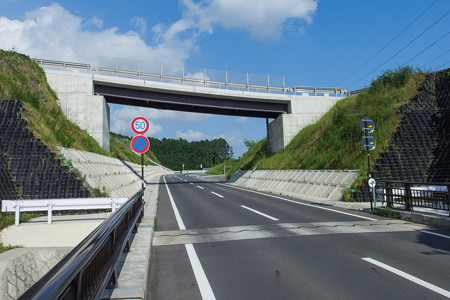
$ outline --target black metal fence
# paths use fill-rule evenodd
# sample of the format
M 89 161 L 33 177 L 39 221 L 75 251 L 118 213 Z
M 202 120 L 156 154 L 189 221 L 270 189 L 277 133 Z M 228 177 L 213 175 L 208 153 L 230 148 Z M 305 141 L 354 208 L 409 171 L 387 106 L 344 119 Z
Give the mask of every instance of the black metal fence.
M 449 195 L 450 187 L 450 183 L 416 183 L 392 181 L 382 181 L 378 183 L 377 188 L 378 196 L 381 201 L 385 201 L 388 207 L 393 207 L 395 204 L 404 205 L 406 210 L 411 210 L 415 207 L 422 207 L 435 209 L 448 210 L 450 211 L 450 199 Z
M 129 250 L 131 234 L 137 230 L 137 223 L 142 219 L 144 206 L 143 197 L 144 188 L 127 201 L 68 254 L 41 279 L 22 295 L 19 299 L 99 299 L 106 287 L 117 287 L 116 265 L 122 253 Z

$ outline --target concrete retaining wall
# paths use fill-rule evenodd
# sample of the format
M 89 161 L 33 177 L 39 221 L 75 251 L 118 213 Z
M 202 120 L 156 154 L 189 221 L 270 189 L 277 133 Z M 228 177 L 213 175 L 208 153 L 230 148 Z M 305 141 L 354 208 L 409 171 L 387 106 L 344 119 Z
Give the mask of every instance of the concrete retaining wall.
M 0 285 L 0 299 L 10 300 L 11 299 L 16 299 L 35 283 L 63 258 L 72 248 L 61 248 L 57 249 L 41 248 L 19 248 L 10 250 L 0 255 L 0 272 L 1 276 Z
M 112 197 L 130 197 L 140 190 L 142 182 L 140 177 L 141 173 L 141 167 L 140 165 L 101 155 L 89 152 L 59 147 L 58 149 L 66 159 L 70 159 L 73 166 L 82 174 L 86 176 L 87 183 L 92 187 L 104 190 Z M 153 178 L 161 173 L 167 173 L 166 169 L 156 166 L 146 166 L 144 169 L 144 178 L 148 183 Z
M 231 184 L 248 188 L 253 189 L 300 198 L 307 200 L 341 200 L 343 189 L 351 184 L 359 172 L 355 171 L 312 170 L 250 170 L 248 171 L 241 171 L 235 174 L 229 181 Z

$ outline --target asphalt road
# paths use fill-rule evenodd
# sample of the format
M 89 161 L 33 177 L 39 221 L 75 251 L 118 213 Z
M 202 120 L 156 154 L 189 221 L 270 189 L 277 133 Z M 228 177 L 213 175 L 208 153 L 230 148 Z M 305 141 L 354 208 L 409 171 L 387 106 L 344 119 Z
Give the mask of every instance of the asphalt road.
M 148 299 L 445 299 L 450 298 L 450 232 L 434 230 L 420 225 L 378 217 L 368 214 L 304 202 L 300 202 L 278 196 L 252 192 L 216 183 L 205 182 L 186 175 L 168 175 L 161 181 L 157 217 L 157 228 L 153 242 L 151 268 Z

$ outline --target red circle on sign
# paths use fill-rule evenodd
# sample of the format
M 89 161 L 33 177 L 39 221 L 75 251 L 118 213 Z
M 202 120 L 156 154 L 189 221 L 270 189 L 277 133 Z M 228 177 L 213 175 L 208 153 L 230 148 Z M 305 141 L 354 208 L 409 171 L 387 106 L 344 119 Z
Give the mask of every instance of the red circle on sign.
M 146 132 L 149 128 L 149 123 L 147 119 L 143 117 L 137 117 L 132 120 L 131 125 L 132 130 L 137 134 L 142 134 Z
M 144 136 L 135 136 L 131 141 L 131 147 L 133 150 L 134 151 L 139 154 L 146 153 L 144 152 L 148 151 L 150 144 L 149 140 Z

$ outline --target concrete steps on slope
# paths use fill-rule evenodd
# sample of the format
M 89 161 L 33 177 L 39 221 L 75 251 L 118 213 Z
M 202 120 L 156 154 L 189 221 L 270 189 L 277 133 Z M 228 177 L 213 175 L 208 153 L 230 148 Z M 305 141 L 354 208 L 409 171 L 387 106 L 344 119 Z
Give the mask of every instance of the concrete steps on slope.
M 130 197 L 136 193 L 141 187 L 142 183 L 141 178 L 141 166 L 137 164 L 132 163 L 102 155 L 89 152 L 60 147 L 58 149 L 67 160 L 70 160 L 72 165 L 85 177 L 88 184 L 92 187 L 97 188 L 107 193 L 112 197 Z M 146 182 L 150 182 L 152 178 L 162 173 L 167 173 L 168 171 L 158 166 L 144 166 L 144 178 Z
M 252 189 L 262 190 L 268 192 L 302 198 L 306 200 L 315 200 L 319 199 L 328 200 L 340 200 L 342 196 L 342 191 L 353 182 L 358 173 L 356 170 L 340 171 L 330 170 L 250 170 L 246 171 L 238 171 L 229 181 L 231 184 Z

